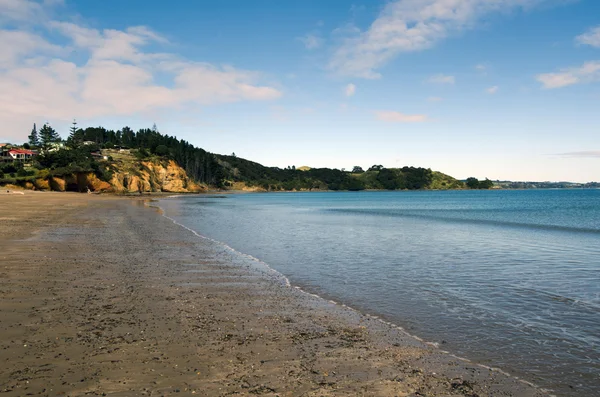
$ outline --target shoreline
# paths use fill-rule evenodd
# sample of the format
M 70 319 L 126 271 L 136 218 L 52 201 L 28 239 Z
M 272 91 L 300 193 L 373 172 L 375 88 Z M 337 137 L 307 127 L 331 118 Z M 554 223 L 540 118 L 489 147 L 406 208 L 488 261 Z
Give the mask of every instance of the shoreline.
M 450 351 L 442 349 L 439 343 L 426 340 L 415 334 L 411 333 L 404 327 L 375 314 L 372 314 L 364 310 L 357 309 L 345 303 L 337 301 L 330 297 L 312 292 L 305 287 L 293 284 L 286 275 L 273 268 L 267 263 L 251 255 L 239 251 L 224 242 L 205 236 L 168 216 L 165 210 L 158 205 L 153 204 L 160 200 L 146 200 L 146 206 L 158 209 L 161 215 L 175 224 L 188 231 L 200 238 L 222 246 L 236 254 L 258 263 L 283 279 L 286 286 L 294 289 L 310 297 L 320 300 L 324 304 L 332 304 L 344 311 L 349 311 L 354 315 L 368 318 L 379 322 L 385 326 L 400 331 L 410 338 L 429 347 L 436 349 L 439 353 L 446 354 L 463 362 L 478 366 L 487 370 L 496 372 L 523 383 L 545 393 L 549 396 L 554 396 L 550 391 L 545 389 L 526 379 L 503 370 L 502 368 L 489 366 L 455 354 Z M 162 199 L 184 197 L 187 195 L 165 197 Z M 255 193 L 242 191 L 238 193 Z M 269 193 L 267 192 L 255 192 L 258 193 Z M 341 315 L 349 315 L 347 313 Z
M 38 193 L 0 196 L 0 212 L 31 218 L 28 224 L 19 224 L 16 216 L 2 220 L 15 228 L 3 229 L 0 249 L 3 265 L 0 333 L 6 358 L 0 374 L 0 389 L 9 395 L 36 394 L 148 395 L 168 395 L 180 392 L 211 396 L 232 395 L 372 395 L 485 396 L 489 395 L 544 396 L 548 394 L 517 379 L 452 356 L 416 340 L 404 330 L 350 308 L 278 283 L 238 258 L 237 252 L 228 253 L 213 242 L 202 240 L 140 201 L 106 196 Z
M 366 317 L 380 322 L 386 326 L 396 329 L 402 332 L 407 336 L 430 347 L 437 349 L 442 353 L 463 361 L 476 365 L 488 370 L 495 371 L 507 376 L 518 380 L 528 385 L 543 390 L 533 383 L 505 371 L 497 367 L 491 367 L 471 360 L 465 357 L 458 356 L 449 351 L 444 350 L 440 348 L 439 343 L 428 341 L 415 334 L 410 333 L 402 326 L 387 320 L 377 315 L 360 310 L 342 302 L 335 301 L 334 299 L 311 292 L 305 287 L 293 284 L 286 275 L 273 268 L 267 263 L 251 255 L 239 251 L 224 242 L 205 236 L 168 216 L 163 208 L 157 205 L 152 205 L 157 200 L 147 200 L 145 204 L 149 207 L 158 209 L 160 214 L 167 219 L 171 221 L 176 225 L 190 232 L 199 238 L 222 246 L 240 256 L 258 263 L 268 271 L 277 274 L 278 277 L 282 278 L 286 287 L 294 288 L 303 294 L 319 300 L 324 304 L 332 304 L 344 310 L 348 310 L 357 315 Z M 171 196 L 165 198 L 176 198 L 180 196 Z

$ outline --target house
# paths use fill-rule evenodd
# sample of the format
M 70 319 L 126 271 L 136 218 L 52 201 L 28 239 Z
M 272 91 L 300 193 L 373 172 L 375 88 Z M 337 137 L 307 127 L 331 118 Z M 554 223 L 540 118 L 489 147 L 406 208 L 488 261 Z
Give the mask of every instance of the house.
M 50 147 L 46 150 L 49 152 L 55 152 L 59 150 L 67 148 L 63 142 L 53 142 L 48 145 Z
M 92 158 L 100 160 L 100 159 L 104 160 L 108 160 L 108 155 L 104 155 L 100 152 L 92 152 L 89 154 L 93 157 Z
M 37 155 L 38 154 L 34 151 L 25 149 L 9 149 L 8 153 L 10 157 L 13 161 L 26 161 L 31 159 Z

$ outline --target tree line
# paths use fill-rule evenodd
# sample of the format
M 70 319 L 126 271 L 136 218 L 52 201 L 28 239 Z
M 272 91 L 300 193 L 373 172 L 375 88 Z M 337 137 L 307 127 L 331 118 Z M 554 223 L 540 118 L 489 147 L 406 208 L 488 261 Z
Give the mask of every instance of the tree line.
M 42 149 L 42 153 L 39 157 L 40 166 L 52 169 L 60 169 L 64 168 L 92 170 L 101 174 L 97 162 L 89 155 L 93 150 L 117 148 L 133 149 L 139 159 L 155 156 L 172 159 L 185 169 L 189 177 L 198 182 L 217 187 L 226 187 L 233 182 L 243 182 L 249 186 L 257 186 L 267 190 L 346 190 L 355 191 L 367 189 L 407 190 L 426 189 L 431 186 L 434 175 L 431 169 L 418 167 L 406 167 L 394 169 L 386 168 L 381 165 L 374 165 L 365 171 L 359 166 L 355 166 L 350 173 L 342 169 L 318 168 L 300 170 L 293 166 L 285 168 L 269 167 L 233 155 L 220 155 L 210 153 L 174 136 L 160 133 L 156 126 L 136 131 L 127 126 L 117 131 L 99 127 L 80 128 L 73 122 L 66 140 L 62 141 L 60 135 L 49 125 L 45 123 L 38 133 L 35 124 L 29 136 L 29 146 Z M 51 151 L 47 150 L 55 144 L 63 141 L 67 148 Z

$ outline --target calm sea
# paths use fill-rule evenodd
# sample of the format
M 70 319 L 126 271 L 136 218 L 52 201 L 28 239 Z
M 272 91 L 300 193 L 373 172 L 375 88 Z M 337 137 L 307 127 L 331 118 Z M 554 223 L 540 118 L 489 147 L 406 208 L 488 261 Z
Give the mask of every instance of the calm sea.
M 366 192 L 245 194 L 221 196 L 199 196 L 160 200 L 167 215 L 203 235 L 225 243 L 240 252 L 258 258 L 287 277 L 292 284 L 403 326 L 406 330 L 458 355 L 499 368 L 567 396 L 600 396 L 600 190 L 531 190 L 527 191 Z

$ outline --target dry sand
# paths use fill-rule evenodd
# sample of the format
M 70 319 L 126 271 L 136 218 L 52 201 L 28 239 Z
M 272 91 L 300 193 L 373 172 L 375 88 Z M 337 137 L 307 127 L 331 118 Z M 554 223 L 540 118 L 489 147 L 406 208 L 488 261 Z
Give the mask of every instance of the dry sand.
M 161 396 L 165 395 L 242 396 L 542 396 L 546 394 L 499 372 L 465 362 L 415 340 L 395 328 L 341 306 L 330 303 L 280 283 L 267 272 L 242 264 L 233 253 L 176 225 L 140 200 L 69 193 L 1 194 L 0 205 L 0 392 L 8 396 L 41 395 L 68 395 Z

